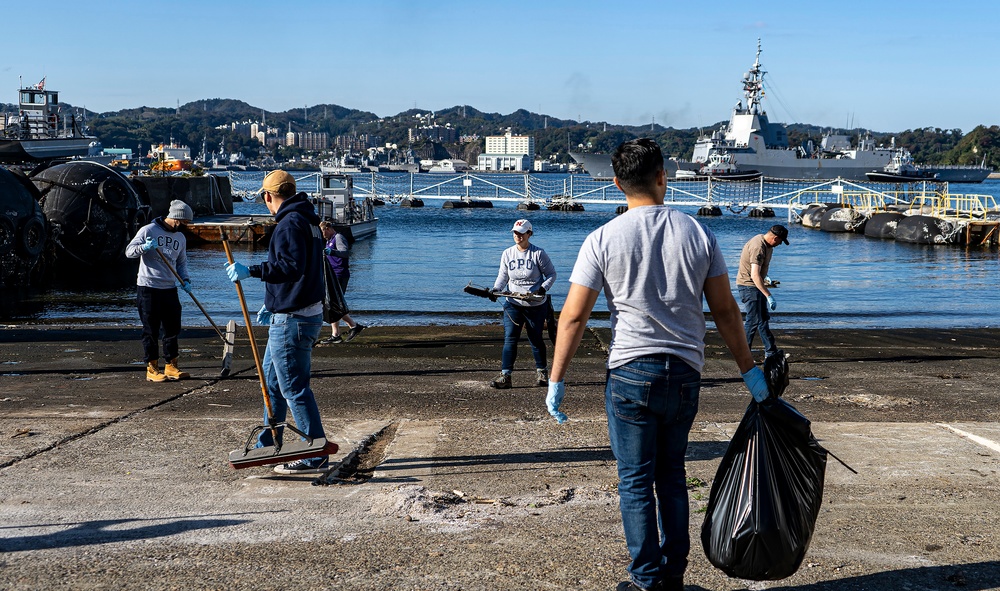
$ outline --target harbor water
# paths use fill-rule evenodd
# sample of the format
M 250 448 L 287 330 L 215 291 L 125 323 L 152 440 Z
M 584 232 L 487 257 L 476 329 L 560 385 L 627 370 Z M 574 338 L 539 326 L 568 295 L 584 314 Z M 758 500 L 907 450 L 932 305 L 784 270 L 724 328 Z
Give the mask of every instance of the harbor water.
M 379 219 L 377 236 L 354 243 L 351 254 L 351 280 L 346 296 L 354 318 L 369 325 L 424 325 L 493 323 L 500 321 L 500 305 L 462 292 L 468 282 L 490 288 L 496 276 L 501 251 L 512 244 L 510 228 L 522 216 L 532 221 L 535 231 L 531 242 L 547 250 L 559 274 L 552 295 L 556 310 L 561 307 L 578 249 L 587 234 L 615 216 L 616 203 L 587 204 L 584 212 L 515 210 L 516 202 L 496 201 L 493 208 L 443 209 L 440 201 L 426 198 L 424 208 L 402 208 L 392 203 L 375 209 Z M 827 233 L 790 223 L 789 245 L 776 248 L 769 275 L 781 285 L 773 291 L 778 304 L 772 319 L 772 328 L 967 328 L 1000 326 L 1000 258 L 996 249 L 914 245 L 850 234 Z M 139 326 L 132 285 L 105 289 L 98 286 L 86 289 L 37 291 L 8 324 L 71 324 Z M 226 259 L 221 246 L 189 248 L 189 267 L 196 296 L 218 325 L 233 319 L 243 323 L 236 291 L 224 274 Z M 752 218 L 740 214 L 698 218 L 720 241 L 733 283 L 741 247 L 751 237 L 784 220 L 782 208 L 776 210 L 778 218 Z M 186 294 L 180 293 L 185 326 L 209 326 L 206 319 Z M 953 185 L 952 191 L 1000 196 L 1000 181 L 989 180 L 980 185 Z M 251 313 L 263 305 L 263 288 L 259 280 L 245 280 L 244 289 Z M 267 251 L 236 248 L 234 254 L 241 263 L 252 264 L 265 259 Z M 234 203 L 236 214 L 267 214 L 262 203 Z M 601 295 L 591 322 L 608 325 L 607 307 Z M 693 215 L 696 208 L 679 208 Z

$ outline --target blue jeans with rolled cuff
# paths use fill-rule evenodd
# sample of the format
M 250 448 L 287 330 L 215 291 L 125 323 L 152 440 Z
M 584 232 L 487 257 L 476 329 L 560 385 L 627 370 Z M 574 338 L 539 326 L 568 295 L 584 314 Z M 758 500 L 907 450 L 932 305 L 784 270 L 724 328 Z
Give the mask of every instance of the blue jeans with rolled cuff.
M 546 348 L 543 338 L 543 328 L 549 305 L 531 306 L 521 306 L 505 300 L 503 304 L 503 319 L 505 334 L 504 344 L 502 352 L 502 372 L 507 373 L 512 372 L 517 356 L 517 348 L 523 326 L 527 326 L 527 335 L 535 361 L 536 369 L 547 369 L 547 355 Z
M 770 317 L 766 298 L 761 291 L 754 286 L 738 285 L 738 291 L 745 310 L 745 321 L 744 325 L 748 346 L 752 349 L 753 336 L 755 332 L 759 334 L 764 348 L 765 358 L 777 353 L 777 349 L 773 335 L 769 328 L 769 321 Z
M 685 457 L 689 433 L 698 409 L 701 374 L 676 356 L 661 354 L 639 358 L 608 371 L 605 397 L 611 447 L 618 464 L 620 508 L 626 541 L 631 560 L 628 570 L 634 583 L 645 589 L 651 588 L 662 579 L 682 577 L 687 565 L 690 548 L 689 529 L 689 511 L 685 467 Z
M 322 315 L 303 317 L 281 313 L 273 313 L 270 325 L 267 344 L 262 364 L 266 384 L 276 423 L 284 422 L 290 409 L 296 427 L 308 436 L 314 438 L 325 437 L 318 406 L 310 386 L 311 360 L 313 345 L 319 336 L 323 323 Z M 274 444 L 270 430 L 265 429 L 258 435 L 258 446 L 269 446 Z M 317 465 L 325 461 L 326 455 L 306 460 Z M 264 422 L 268 424 L 267 409 L 264 408 Z M 280 441 L 283 429 L 278 429 L 278 436 Z

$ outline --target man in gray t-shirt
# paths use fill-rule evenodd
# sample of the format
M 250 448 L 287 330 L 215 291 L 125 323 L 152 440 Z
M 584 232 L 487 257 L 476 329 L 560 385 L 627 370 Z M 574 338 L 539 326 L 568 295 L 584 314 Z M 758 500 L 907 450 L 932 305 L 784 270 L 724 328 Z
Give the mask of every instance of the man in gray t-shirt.
M 629 211 L 593 232 L 584 242 L 571 276 L 568 296 L 561 312 L 547 399 L 548 410 L 561 423 L 567 418 L 558 410 L 564 393 L 564 375 L 578 345 L 598 295 L 603 290 L 611 313 L 612 333 L 605 398 L 611 447 L 618 463 L 620 506 L 626 541 L 632 560 L 628 568 L 631 580 L 619 584 L 618 591 L 681 590 L 690 547 L 684 459 L 690 429 L 696 414 L 704 356 L 705 324 L 702 301 L 705 297 L 716 324 L 755 399 L 762 402 L 770 394 L 762 371 L 755 366 L 745 339 L 740 310 L 732 295 L 726 265 L 714 235 L 691 217 L 665 206 L 666 179 L 661 150 L 652 139 L 638 139 L 621 144 L 612 158 L 616 186 L 625 193 Z

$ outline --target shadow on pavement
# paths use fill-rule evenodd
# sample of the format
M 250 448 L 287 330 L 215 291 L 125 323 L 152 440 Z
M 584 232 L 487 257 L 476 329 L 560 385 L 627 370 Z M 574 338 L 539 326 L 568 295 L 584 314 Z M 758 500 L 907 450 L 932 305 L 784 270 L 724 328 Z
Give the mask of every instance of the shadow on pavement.
M 395 458 L 387 459 L 378 466 L 378 471 L 407 470 L 433 468 L 452 468 L 502 465 L 560 464 L 598 462 L 614 462 L 615 459 L 609 446 L 568 448 L 554 450 L 486 455 L 449 456 L 429 458 Z M 690 442 L 686 456 L 687 461 L 703 460 L 721 457 L 729 445 L 728 441 L 716 442 L 712 441 Z
M 856 591 L 876 589 L 961 589 L 965 591 L 979 591 L 996 588 L 1000 579 L 1000 560 L 974 563 L 910 568 L 844 578 L 835 580 L 803 585 L 774 587 L 768 587 L 772 591 Z M 688 586 L 689 591 L 693 588 Z
M 149 539 L 173 535 L 195 530 L 230 527 L 250 522 L 250 519 L 222 519 L 217 516 L 210 516 L 215 518 L 201 518 L 183 517 L 172 520 L 164 519 L 133 519 L 99 520 L 68 524 L 49 524 L 26 526 L 7 526 L 0 529 L 11 529 L 54 528 L 59 530 L 51 533 L 0 538 L 0 552 L 12 552 L 84 546 Z M 136 527 L 127 526 L 147 521 L 159 521 L 163 523 Z

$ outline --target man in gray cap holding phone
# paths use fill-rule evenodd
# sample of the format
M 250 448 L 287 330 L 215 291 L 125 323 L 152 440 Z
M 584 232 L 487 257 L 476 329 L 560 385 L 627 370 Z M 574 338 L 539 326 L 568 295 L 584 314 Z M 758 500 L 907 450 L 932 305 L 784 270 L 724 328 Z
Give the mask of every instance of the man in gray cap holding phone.
M 787 227 L 780 225 L 773 225 L 767 233 L 754 236 L 743 247 L 740 259 L 736 283 L 740 299 L 744 305 L 745 317 L 744 325 L 748 346 L 752 347 L 754 332 L 759 333 L 764 349 L 765 359 L 777 353 L 777 348 L 769 326 L 770 311 L 774 311 L 778 305 L 770 290 L 774 285 L 768 276 L 769 266 L 774 248 L 780 244 L 789 245 Z

